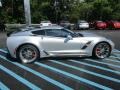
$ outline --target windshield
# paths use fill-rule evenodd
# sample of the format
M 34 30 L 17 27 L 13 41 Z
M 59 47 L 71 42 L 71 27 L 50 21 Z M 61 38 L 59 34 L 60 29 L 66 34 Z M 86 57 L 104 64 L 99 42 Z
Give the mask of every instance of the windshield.
M 52 23 L 49 21 L 41 21 L 41 23 Z

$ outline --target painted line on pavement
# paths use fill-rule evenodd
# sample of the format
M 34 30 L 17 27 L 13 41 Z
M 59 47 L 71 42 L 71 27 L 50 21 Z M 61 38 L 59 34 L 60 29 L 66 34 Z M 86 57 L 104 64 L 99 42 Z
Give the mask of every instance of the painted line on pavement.
M 8 53 L 8 51 L 1 49 L 0 50 L 1 52 Z
M 0 83 L 0 90 L 10 90 L 6 85 L 1 82 Z
M 113 73 L 120 74 L 120 72 L 118 71 L 113 70 L 109 69 L 99 66 L 93 65 L 94 64 L 89 64 L 85 62 L 82 62 L 74 60 L 68 60 L 75 63 L 76 63 L 85 65 L 96 68 L 106 71 L 112 72 Z
M 114 49 L 113 48 L 113 52 L 119 52 L 120 54 L 120 50 Z
M 120 60 L 120 57 L 112 56 L 109 57 L 111 58 Z
M 49 70 L 53 71 L 54 72 L 62 74 L 68 77 L 70 77 L 79 81 L 87 84 L 101 89 L 108 90 L 112 90 L 112 88 L 107 87 L 100 84 L 94 82 L 86 79 L 73 74 L 72 74 L 68 72 L 66 72 L 62 70 L 55 68 L 51 66 L 46 65 L 39 62 L 35 62 L 36 65 L 46 68 Z
M 57 61 L 53 60 L 48 60 L 50 61 L 57 64 L 65 66 L 70 68 L 84 72 L 88 74 L 89 74 L 99 77 L 112 81 L 119 83 L 120 83 L 120 80 L 118 79 L 113 78 L 108 76 L 97 73 L 87 70 L 85 70 L 85 69 L 74 66 L 67 64 Z
M 108 61 L 110 61 L 118 63 L 120 63 L 120 61 L 111 59 L 109 58 L 110 59 L 107 58 L 103 60 Z
M 120 66 L 116 65 L 110 64 L 103 62 L 102 62 L 95 60 L 88 59 L 84 59 L 84 60 L 93 62 L 105 65 L 112 66 L 113 67 L 120 68 Z
M 111 56 L 120 57 L 120 52 L 119 54 L 117 53 L 113 54 L 115 53 L 111 54 Z
M 10 60 L 5 57 L 0 55 L 0 59 L 1 58 L 17 66 L 18 66 L 23 69 L 30 72 L 39 77 L 57 86 L 65 90 L 74 90 L 72 88 L 61 83 L 51 78 L 44 75 L 43 74 L 36 71 L 21 64 L 15 62 L 11 62 Z
M 33 89 L 38 90 L 42 90 L 42 89 L 33 84 L 27 80 L 18 75 L 12 71 L 1 65 L 0 64 L 0 69 L 5 72 L 19 81 L 25 85 L 33 90 Z

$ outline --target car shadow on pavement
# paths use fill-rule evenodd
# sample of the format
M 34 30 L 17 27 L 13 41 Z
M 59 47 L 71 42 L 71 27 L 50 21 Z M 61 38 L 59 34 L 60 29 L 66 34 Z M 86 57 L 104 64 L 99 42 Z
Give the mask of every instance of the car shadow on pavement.
M 6 59 L 12 62 L 16 62 L 20 63 L 21 62 L 17 59 L 12 57 L 8 54 L 6 54 Z
M 67 60 L 65 61 L 70 60 L 72 59 L 73 60 L 77 60 L 90 58 L 92 57 L 45 57 L 47 58 L 42 58 L 36 61 L 40 61 L 38 62 L 42 61 L 55 60 L 60 60 L 58 61 Z

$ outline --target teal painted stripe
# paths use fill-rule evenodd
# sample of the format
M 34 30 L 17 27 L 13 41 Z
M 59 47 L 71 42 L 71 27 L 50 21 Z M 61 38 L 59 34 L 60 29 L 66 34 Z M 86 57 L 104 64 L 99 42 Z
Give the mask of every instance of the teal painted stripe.
M 76 63 L 85 65 L 96 68 L 107 71 L 118 74 L 120 74 L 120 72 L 118 71 L 113 70 L 109 69 L 99 66 L 93 65 L 94 64 L 89 64 L 87 63 L 74 60 L 68 60 L 75 63 Z
M 120 57 L 120 53 L 114 53 L 112 54 L 111 55 L 111 56 Z
M 59 87 L 60 88 L 64 89 L 65 90 L 74 90 L 72 88 L 61 83 L 51 78 L 44 75 L 43 74 L 36 71 L 21 64 L 14 62 L 12 62 L 5 57 L 0 55 L 0 59 L 1 58 L 8 61 L 9 62 L 10 62 L 15 65 L 16 65 L 25 70 L 30 72 L 39 77 L 42 78 L 47 81 Z
M 111 59 L 109 58 L 108 60 L 107 58 L 104 60 L 108 61 L 117 62 L 115 63 L 120 63 L 120 61 Z
M 110 66 L 118 68 L 120 68 L 120 66 L 115 65 L 104 62 L 101 62 L 97 60 L 85 59 L 84 60 L 93 62 L 101 64 Z
M 2 48 L 0 49 L 7 50 L 7 48 L 6 48 Z
M 33 90 L 33 89 L 36 90 L 42 90 L 42 89 L 33 84 L 20 76 L 16 74 L 10 70 L 1 65 L 0 64 L 0 69 L 5 72 L 19 81 L 25 85 Z
M 53 67 L 51 66 L 46 65 L 38 62 L 35 62 L 35 64 L 48 69 L 54 72 L 62 74 L 68 77 L 70 77 L 79 81 L 85 83 L 89 85 L 91 85 L 98 88 L 106 90 L 113 90 L 111 88 L 104 86 L 100 84 L 94 82 L 86 79 L 78 76 L 64 71 Z
M 113 52 L 117 52 L 120 53 L 120 50 L 114 49 Z
M 114 56 L 110 56 L 110 58 L 116 59 L 120 60 L 120 57 Z
M 119 83 L 120 83 L 120 80 L 118 79 L 113 78 L 108 76 L 97 73 L 87 70 L 86 70 L 82 68 L 78 68 L 78 67 L 67 64 L 57 61 L 52 60 L 48 60 L 54 63 L 62 65 L 70 68 L 84 72 L 92 75 L 106 79 L 112 81 Z
M 1 82 L 0 83 L 0 90 L 10 90 L 6 85 Z
M 0 50 L 1 52 L 8 53 L 8 51 L 1 49 Z

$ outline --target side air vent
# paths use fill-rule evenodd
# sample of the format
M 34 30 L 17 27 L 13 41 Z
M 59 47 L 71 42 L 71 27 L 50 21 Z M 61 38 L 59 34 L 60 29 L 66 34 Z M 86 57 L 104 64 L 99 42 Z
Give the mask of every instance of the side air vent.
M 88 41 L 81 49 L 85 49 L 90 45 L 92 41 Z

